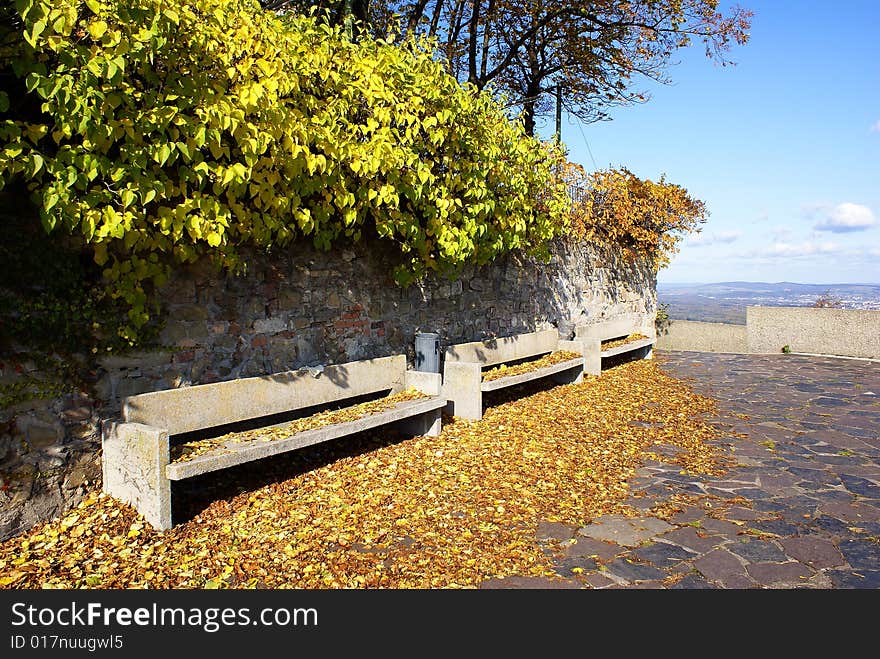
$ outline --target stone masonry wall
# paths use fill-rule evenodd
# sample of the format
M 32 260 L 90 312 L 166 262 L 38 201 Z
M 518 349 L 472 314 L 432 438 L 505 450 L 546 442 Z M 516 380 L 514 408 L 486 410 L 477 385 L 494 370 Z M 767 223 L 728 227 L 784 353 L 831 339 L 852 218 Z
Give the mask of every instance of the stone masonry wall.
M 643 264 L 627 262 L 614 253 L 558 243 L 548 264 L 513 254 L 484 267 L 469 267 L 455 280 L 433 278 L 405 289 L 397 286 L 390 277 L 391 255 L 367 245 L 326 253 L 302 246 L 288 254 L 253 255 L 246 276 L 220 275 L 205 263 L 179 270 L 160 295 L 168 319 L 156 350 L 90 360 L 88 385 L 83 391 L 19 403 L 0 412 L 0 540 L 59 514 L 80 500 L 89 488 L 100 486 L 100 422 L 118 415 L 123 397 L 149 391 L 265 374 L 320 364 L 338 363 L 404 352 L 412 366 L 416 332 L 439 332 L 442 349 L 450 344 L 556 327 L 567 338 L 577 325 L 623 316 L 641 318 L 646 326 L 652 325 L 656 306 L 655 274 Z M 0 363 L 0 384 L 40 375 L 34 365 Z

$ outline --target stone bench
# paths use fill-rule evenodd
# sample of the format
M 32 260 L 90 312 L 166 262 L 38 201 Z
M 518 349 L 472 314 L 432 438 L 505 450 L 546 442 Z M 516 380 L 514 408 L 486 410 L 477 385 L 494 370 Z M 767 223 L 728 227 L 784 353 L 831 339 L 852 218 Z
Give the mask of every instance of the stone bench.
M 591 324 L 577 325 L 574 339 L 594 346 L 598 343 L 601 360 L 626 355 L 634 359 L 651 359 L 656 338 L 654 328 L 648 328 L 636 318 L 626 316 Z M 635 333 L 640 333 L 649 337 L 602 350 L 601 343 L 624 338 Z
M 329 366 L 322 369 L 304 369 L 263 376 L 147 393 L 126 398 L 123 404 L 122 422 L 105 422 L 102 434 L 104 491 L 132 505 L 157 529 L 166 530 L 172 527 L 172 482 L 256 460 L 389 424 L 395 424 L 406 434 L 435 436 L 440 433 L 442 411 L 447 401 L 440 397 L 441 374 L 408 371 L 404 354 Z M 398 402 L 388 409 L 350 421 L 337 423 L 299 432 L 283 439 L 259 439 L 238 443 L 227 441 L 184 461 L 171 461 L 172 438 L 183 434 L 209 430 L 247 421 L 259 425 L 258 419 L 346 401 L 354 398 L 401 391 L 412 386 L 428 397 Z M 286 423 L 265 426 L 266 430 L 282 430 Z
M 600 366 L 598 347 L 591 351 L 584 342 L 560 340 L 556 329 L 488 340 L 452 345 L 446 349 L 444 356 L 442 396 L 448 400 L 447 411 L 456 416 L 469 419 L 482 419 L 483 393 L 508 387 L 544 377 L 551 377 L 559 384 L 581 382 L 584 372 L 599 374 Z M 536 369 L 530 372 L 502 377 L 488 381 L 483 381 L 483 368 L 535 358 L 554 352 L 563 350 L 579 353 L 580 357 Z

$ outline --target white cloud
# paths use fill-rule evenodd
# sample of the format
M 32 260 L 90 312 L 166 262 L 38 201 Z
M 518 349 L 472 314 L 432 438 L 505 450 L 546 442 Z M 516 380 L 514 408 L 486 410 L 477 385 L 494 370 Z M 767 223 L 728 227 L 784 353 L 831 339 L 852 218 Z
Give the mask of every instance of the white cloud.
M 774 238 L 778 239 L 782 239 L 790 237 L 793 233 L 792 228 L 785 226 L 777 226 L 771 229 L 770 233 Z
M 701 233 L 691 236 L 688 240 L 688 244 L 692 246 L 706 246 L 716 244 L 726 244 L 733 243 L 741 237 L 742 231 L 722 231 L 709 234 Z
M 880 120 L 879 120 L 872 124 L 870 128 L 870 132 L 875 132 L 880 133 Z
M 825 231 L 840 233 L 863 231 L 875 225 L 876 221 L 872 211 L 868 206 L 846 202 L 831 208 L 823 208 L 816 211 L 821 219 L 815 223 L 813 228 L 818 231 Z
M 798 257 L 829 254 L 839 251 L 840 246 L 832 242 L 815 243 L 815 242 L 792 243 L 784 242 L 777 242 L 768 248 L 762 251 L 760 255 L 772 257 Z

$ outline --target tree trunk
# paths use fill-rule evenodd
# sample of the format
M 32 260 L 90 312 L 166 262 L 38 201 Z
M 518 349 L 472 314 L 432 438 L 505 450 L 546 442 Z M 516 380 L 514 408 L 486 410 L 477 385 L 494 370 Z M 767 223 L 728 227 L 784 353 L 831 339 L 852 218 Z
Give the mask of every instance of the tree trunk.
M 538 55 L 532 51 L 528 51 L 529 68 L 528 72 L 523 72 L 527 77 L 525 91 L 525 97 L 523 101 L 523 118 L 525 131 L 530 136 L 534 137 L 535 131 L 536 118 L 540 97 L 544 90 L 541 84 L 543 80 L 538 62 Z
M 370 9 L 370 0 L 353 0 L 352 5 L 352 14 L 356 20 L 360 21 L 365 25 L 369 24 L 370 15 L 369 17 Z
M 478 33 L 480 21 L 481 0 L 472 0 L 472 12 L 469 27 L 468 56 L 468 80 L 480 89 L 482 88 L 477 72 L 477 53 Z
M 444 6 L 445 0 L 436 0 L 436 2 L 431 20 L 429 32 L 429 36 L 435 36 L 437 32 L 440 17 L 442 10 Z
M 424 11 L 429 0 L 418 0 L 412 9 L 407 21 L 407 34 L 412 35 L 416 33 L 419 23 L 424 15 Z
M 480 67 L 480 79 L 484 81 L 486 76 L 490 44 L 490 23 L 493 17 L 495 6 L 495 0 L 489 0 L 484 22 L 485 22 L 482 44 L 482 59 Z
M 527 94 L 523 104 L 523 121 L 526 134 L 534 138 L 536 123 L 537 105 L 540 93 L 540 88 L 535 88 L 530 84 L 527 90 Z

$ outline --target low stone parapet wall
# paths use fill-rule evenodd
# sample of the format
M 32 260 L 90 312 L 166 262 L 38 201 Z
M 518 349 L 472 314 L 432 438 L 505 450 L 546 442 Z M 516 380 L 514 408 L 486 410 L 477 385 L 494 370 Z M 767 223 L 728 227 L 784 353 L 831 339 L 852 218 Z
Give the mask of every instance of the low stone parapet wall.
M 752 353 L 780 353 L 786 345 L 791 352 L 800 353 L 823 354 L 880 359 L 880 311 L 826 308 L 794 307 L 747 307 L 748 351 Z
M 677 320 L 673 320 L 665 330 L 658 331 L 656 347 L 662 350 L 685 350 L 705 352 L 734 353 L 744 353 L 748 352 L 747 330 L 745 325 Z
M 802 307 L 747 307 L 747 325 L 672 320 L 665 330 L 658 333 L 657 348 L 668 350 L 769 354 L 785 352 L 842 356 L 875 359 L 880 359 L 880 311 Z

